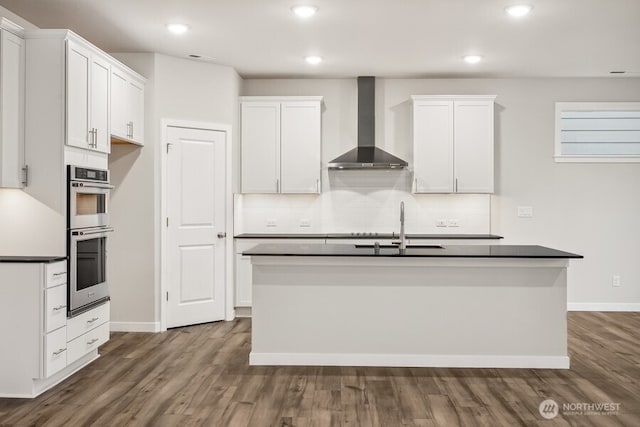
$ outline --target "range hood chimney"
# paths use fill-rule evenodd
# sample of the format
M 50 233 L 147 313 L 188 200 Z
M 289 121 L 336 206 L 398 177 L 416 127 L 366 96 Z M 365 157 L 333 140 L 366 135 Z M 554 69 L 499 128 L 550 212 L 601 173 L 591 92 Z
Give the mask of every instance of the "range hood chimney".
M 336 158 L 328 163 L 328 169 L 399 169 L 407 166 L 407 162 L 375 147 L 375 77 L 365 76 L 359 76 L 357 79 L 358 91 L 358 138 L 357 147 Z

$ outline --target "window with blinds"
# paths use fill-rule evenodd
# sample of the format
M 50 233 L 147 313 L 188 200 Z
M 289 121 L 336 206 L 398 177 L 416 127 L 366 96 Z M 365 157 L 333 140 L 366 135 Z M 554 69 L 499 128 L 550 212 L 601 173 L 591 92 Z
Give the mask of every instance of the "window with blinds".
M 555 157 L 556 161 L 591 162 L 640 162 L 640 102 L 636 103 L 624 102 L 626 103 L 556 103 L 556 138 Z

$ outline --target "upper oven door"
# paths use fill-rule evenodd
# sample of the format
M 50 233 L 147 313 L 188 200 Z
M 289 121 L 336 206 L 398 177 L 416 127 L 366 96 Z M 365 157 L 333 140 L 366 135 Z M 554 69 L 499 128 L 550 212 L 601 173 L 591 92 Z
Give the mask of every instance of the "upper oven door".
M 70 229 L 109 226 L 109 194 L 112 187 L 107 184 L 83 182 L 71 181 L 69 191 L 69 225 Z

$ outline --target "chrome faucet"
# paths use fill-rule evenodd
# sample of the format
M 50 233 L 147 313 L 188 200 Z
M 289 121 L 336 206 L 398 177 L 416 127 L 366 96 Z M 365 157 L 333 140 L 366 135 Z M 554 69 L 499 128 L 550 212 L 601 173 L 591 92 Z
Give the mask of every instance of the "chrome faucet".
M 406 248 L 406 239 L 404 227 L 405 218 L 404 217 L 404 202 L 401 202 L 400 207 L 400 240 L 392 243 L 397 244 L 398 244 L 400 250 L 402 254 Z

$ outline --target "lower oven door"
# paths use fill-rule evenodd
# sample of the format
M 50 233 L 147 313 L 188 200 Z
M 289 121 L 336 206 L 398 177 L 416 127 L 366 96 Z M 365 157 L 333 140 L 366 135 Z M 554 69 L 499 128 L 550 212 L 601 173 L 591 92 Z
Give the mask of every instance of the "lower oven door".
M 70 276 L 68 297 L 69 301 L 68 307 L 72 316 L 84 307 L 108 299 L 109 295 L 107 283 L 107 242 L 108 234 L 114 230 L 111 228 L 102 227 L 92 229 L 70 230 L 69 246 L 70 250 L 69 259 L 69 272 Z

